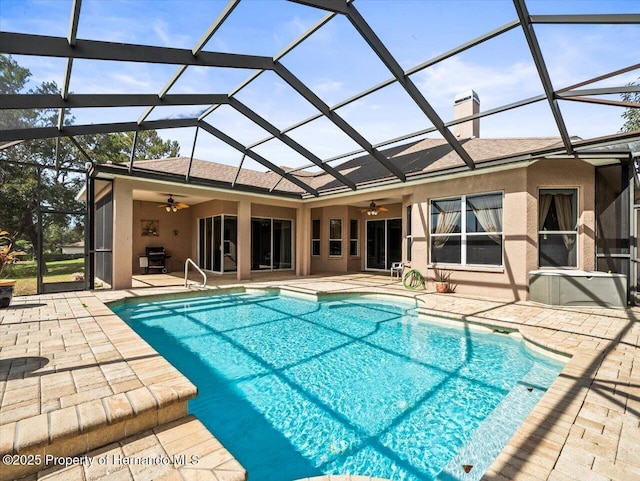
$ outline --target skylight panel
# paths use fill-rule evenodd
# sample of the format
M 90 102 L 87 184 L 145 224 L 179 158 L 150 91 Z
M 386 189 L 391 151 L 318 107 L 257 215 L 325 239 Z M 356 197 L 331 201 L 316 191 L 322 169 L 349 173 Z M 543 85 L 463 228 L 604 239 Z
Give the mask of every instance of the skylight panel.
M 640 59 L 637 48 L 630 47 L 640 45 L 640 25 L 536 25 L 535 29 L 554 89 L 560 89 L 639 63 Z M 634 74 L 623 76 L 628 79 Z
M 430 58 L 445 52 L 514 20 L 517 16 L 510 2 L 498 2 L 491 0 L 460 1 L 456 0 L 429 0 L 431 1 L 394 2 L 392 8 L 386 2 L 367 1 L 354 4 L 361 14 L 377 34 L 401 66 L 406 70 L 413 67 Z M 389 21 L 389 8 L 393 9 L 393 22 Z
M 205 118 L 205 121 L 240 143 L 245 147 L 270 135 L 260 127 L 228 105 L 222 105 L 211 114 Z
M 253 70 L 232 68 L 214 67 L 189 66 L 171 88 L 167 93 L 174 94 L 199 94 L 204 93 L 227 94 L 247 78 L 255 72 Z
M 362 148 L 331 122 L 327 119 L 323 117 L 288 132 L 289 136 L 301 144 L 317 156 L 323 160 L 330 157 Z
M 308 159 L 277 139 L 274 139 L 251 149 L 273 163 L 278 166 L 285 168 L 285 170 L 302 166 L 311 162 Z
M 536 67 L 521 30 L 512 30 L 506 33 L 433 65 L 412 75 L 413 81 L 444 121 L 453 120 L 454 101 L 457 95 L 472 90 L 478 94 L 480 101 L 480 110 L 488 110 L 543 93 L 543 88 Z
M 313 115 L 319 112 L 275 73 L 267 71 L 263 73 L 235 95 L 236 98 L 281 130 Z
M 206 110 L 211 106 L 208 105 L 184 105 L 180 106 L 156 106 L 146 119 L 146 120 L 177 119 L 187 119 L 189 118 L 196 119 Z
M 558 129 L 548 103 L 545 99 L 538 102 L 481 118 L 480 121 L 480 138 L 485 139 L 489 138 L 558 137 L 558 141 L 560 141 Z M 481 108 L 481 112 L 485 109 Z
M 146 64 L 142 63 L 76 59 L 73 64 L 70 86 L 70 92 L 86 94 L 95 93 L 114 94 L 118 93 L 157 94 L 174 72 L 176 67 L 172 65 Z M 64 76 L 64 66 L 62 70 Z
M 625 110 L 624 107 L 569 101 L 564 100 L 559 102 L 568 131 L 571 136 L 578 136 L 583 139 L 598 137 L 621 131 L 626 119 L 621 117 Z M 621 100 L 620 96 L 599 96 L 598 98 L 602 99 Z
M 392 77 L 390 72 L 348 21 L 341 16 L 337 16 L 312 35 L 300 45 L 282 58 L 282 63 L 328 105 L 333 105 Z
M 268 56 L 272 57 L 294 40 L 322 17 L 326 13 L 320 10 L 281 0 L 266 1 L 241 1 L 205 46 L 205 50 L 223 52 Z
M 82 4 L 77 38 L 104 41 L 129 43 L 165 47 L 192 49 L 196 43 L 225 5 L 226 1 L 219 0 L 203 2 L 196 0 L 182 0 L 178 2 L 160 2 L 153 0 L 84 0 Z M 66 27 L 70 8 L 67 12 Z
M 66 66 L 66 59 L 60 58 L 19 55 L 11 55 L 11 58 L 21 67 L 29 70 L 30 75 L 25 85 L 23 94 L 30 89 L 37 89 L 43 82 L 54 82 L 60 88 L 62 87 Z
M 65 37 L 67 33 L 72 3 L 71 0 L 2 0 L 0 11 L 0 30 L 10 32 Z
M 66 114 L 65 119 L 75 125 L 101 124 L 106 123 L 136 122 L 145 109 L 145 107 L 103 107 L 101 108 L 84 108 L 68 109 Z
M 551 14 L 587 14 L 610 13 L 636 13 L 640 12 L 640 4 L 634 0 L 612 1 L 601 2 L 593 1 L 557 0 L 552 1 L 544 0 L 527 0 L 527 6 L 530 14 L 534 15 Z
M 373 144 L 391 139 L 402 135 L 432 127 L 432 124 L 426 116 L 411 99 L 402 87 L 395 83 L 337 110 L 340 115 Z

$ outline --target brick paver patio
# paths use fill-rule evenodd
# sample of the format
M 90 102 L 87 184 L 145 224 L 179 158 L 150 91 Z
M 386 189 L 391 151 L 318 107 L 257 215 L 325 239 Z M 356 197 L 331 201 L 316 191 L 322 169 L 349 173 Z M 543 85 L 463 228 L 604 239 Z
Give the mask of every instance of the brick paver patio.
M 85 292 L 16 298 L 10 308 L 0 311 L 0 452 L 4 453 L 72 455 L 87 453 L 97 459 L 105 454 L 143 452 L 169 458 L 177 453 L 195 453 L 207 461 L 197 466 L 163 465 L 141 467 L 125 465 L 96 466 L 51 467 L 31 479 L 99 479 L 108 473 L 108 479 L 246 479 L 244 470 L 196 418 L 186 416 L 186 401 L 197 394 L 194 386 L 141 339 L 106 307 L 103 302 L 143 295 L 185 292 L 166 276 L 159 287 L 124 291 Z M 517 330 L 527 342 L 571 357 L 560 375 L 485 474 L 484 480 L 573 480 L 588 481 L 640 479 L 640 309 L 555 308 L 524 302 L 508 302 L 404 289 L 399 282 L 380 275 L 356 274 L 339 276 L 315 276 L 308 278 L 262 278 L 250 287 L 275 286 L 309 294 L 366 292 L 410 296 L 418 299 L 421 315 L 509 331 Z M 0 478 L 7 479 L 37 471 L 38 466 L 29 468 L 3 465 Z M 212 289 L 234 284 L 233 279 L 212 279 Z M 195 432 L 199 436 L 185 436 L 185 432 Z

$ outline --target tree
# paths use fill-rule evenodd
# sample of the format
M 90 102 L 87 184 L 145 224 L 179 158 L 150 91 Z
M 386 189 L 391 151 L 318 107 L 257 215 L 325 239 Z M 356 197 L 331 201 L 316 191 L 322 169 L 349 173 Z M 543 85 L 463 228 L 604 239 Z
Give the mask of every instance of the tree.
M 28 240 L 37 253 L 37 218 L 38 202 L 52 210 L 82 212 L 83 204 L 75 199 L 85 181 L 84 175 L 64 170 L 70 168 L 83 169 L 86 159 L 68 138 L 25 141 L 15 146 L 0 151 L 0 228 L 10 232 L 11 241 Z M 133 138 L 133 133 L 111 133 L 109 134 L 80 136 L 76 140 L 95 162 L 102 163 L 107 161 L 128 162 Z M 34 88 L 27 88 L 31 73 L 28 69 L 21 66 L 10 56 L 0 55 L 0 94 L 59 94 L 60 89 L 55 82 L 44 82 Z M 7 130 L 21 128 L 53 126 L 57 125 L 58 113 L 56 109 L 3 110 L 0 119 L 0 129 Z M 176 141 L 162 140 L 155 131 L 139 132 L 135 158 L 157 158 L 179 155 L 179 146 Z M 46 214 L 43 224 L 44 242 L 53 246 L 75 237 L 60 233 L 71 230 L 77 233 L 78 223 L 73 216 Z M 68 109 L 65 116 L 65 125 L 71 124 L 74 119 Z M 38 181 L 40 185 L 40 197 L 38 197 Z
M 621 129 L 622 132 L 627 132 L 640 129 L 640 108 L 634 108 L 628 107 L 622 115 L 625 122 Z M 622 94 L 621 93 L 622 101 L 629 102 L 640 104 L 640 92 L 627 92 Z M 637 82 L 628 83 L 628 86 L 640 86 L 640 76 Z

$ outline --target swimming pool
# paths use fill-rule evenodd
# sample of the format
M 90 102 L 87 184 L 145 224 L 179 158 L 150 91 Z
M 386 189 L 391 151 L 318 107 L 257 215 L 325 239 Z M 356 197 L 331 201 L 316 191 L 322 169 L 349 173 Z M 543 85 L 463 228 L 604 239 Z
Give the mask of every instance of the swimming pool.
M 528 351 L 523 343 L 508 336 L 428 323 L 418 319 L 413 305 L 354 297 L 333 298 L 318 302 L 273 294 L 244 292 L 160 301 L 125 303 L 112 309 L 198 387 L 199 394 L 188 406 L 257 481 L 287 481 L 323 474 L 358 474 L 398 480 L 478 480 L 561 370 L 562 364 Z M 463 465 L 474 466 L 466 475 Z

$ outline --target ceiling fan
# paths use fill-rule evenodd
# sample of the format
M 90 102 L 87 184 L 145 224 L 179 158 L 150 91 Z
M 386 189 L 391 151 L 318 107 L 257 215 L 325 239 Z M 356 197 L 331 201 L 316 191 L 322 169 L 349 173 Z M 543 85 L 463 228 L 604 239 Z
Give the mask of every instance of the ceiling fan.
M 375 202 L 373 201 L 372 200 L 368 208 L 362 209 L 361 212 L 367 212 L 367 215 L 374 216 L 378 215 L 379 212 L 388 212 L 389 210 L 388 208 L 380 206 L 377 206 Z
M 180 209 L 183 209 L 191 207 L 190 206 L 181 202 L 177 202 L 173 199 L 173 195 L 172 194 L 168 194 L 169 196 L 166 203 L 165 203 L 158 205 L 158 207 L 163 208 L 168 212 L 175 212 Z

